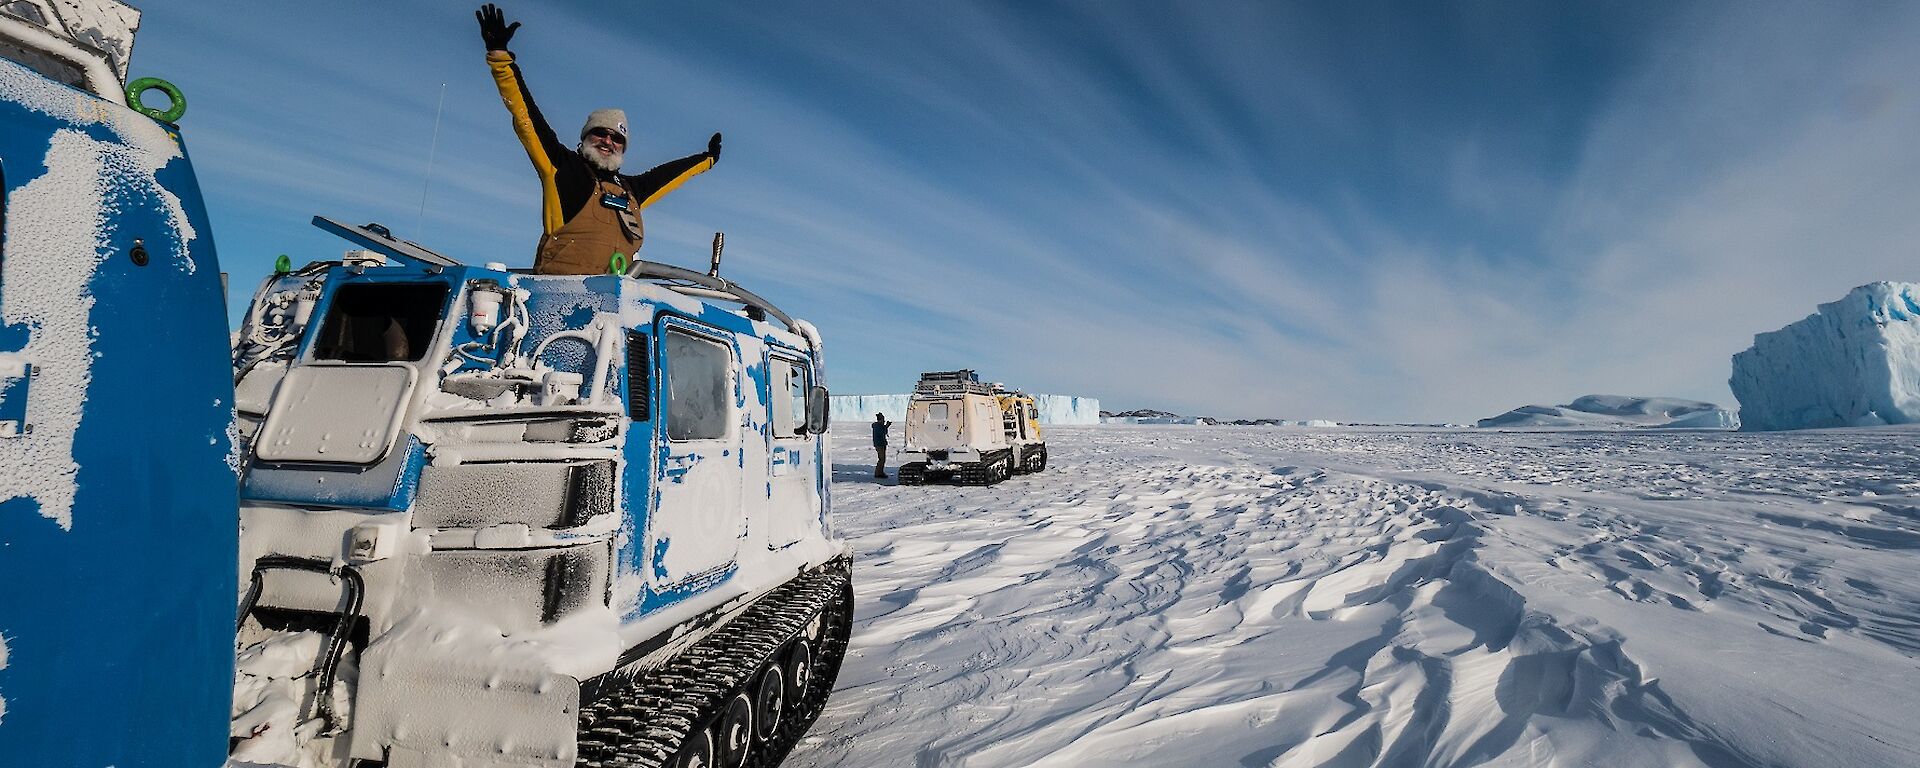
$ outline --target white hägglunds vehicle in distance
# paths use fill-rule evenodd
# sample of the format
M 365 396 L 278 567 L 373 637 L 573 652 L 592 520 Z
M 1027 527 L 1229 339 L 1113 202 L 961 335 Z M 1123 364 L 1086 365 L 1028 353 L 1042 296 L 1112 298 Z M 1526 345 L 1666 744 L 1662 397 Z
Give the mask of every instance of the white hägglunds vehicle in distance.
M 919 484 L 940 478 L 967 485 L 992 485 L 1014 474 L 1043 471 L 1048 454 L 1033 397 L 980 381 L 973 370 L 923 373 L 910 399 L 905 428 L 906 444 L 898 479 L 903 484 Z
M 820 339 L 813 328 L 727 280 L 705 273 L 638 261 L 624 275 L 542 276 L 460 263 L 388 233 L 317 218 L 315 224 L 354 243 L 344 260 L 281 270 L 257 291 L 234 354 L 240 434 L 248 448 L 241 486 L 241 602 L 232 732 L 234 761 L 348 768 L 427 766 L 776 766 L 822 710 L 847 646 L 852 607 L 849 546 L 832 531 L 823 437 L 827 416 Z

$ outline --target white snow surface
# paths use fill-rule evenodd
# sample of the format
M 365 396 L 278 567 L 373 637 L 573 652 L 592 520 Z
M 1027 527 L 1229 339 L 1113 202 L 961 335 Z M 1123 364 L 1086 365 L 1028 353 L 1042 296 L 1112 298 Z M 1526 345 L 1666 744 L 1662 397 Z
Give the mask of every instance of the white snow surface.
M 876 395 L 834 395 L 830 397 L 830 421 L 837 423 L 853 422 L 870 423 L 875 413 L 885 413 L 889 421 L 904 421 L 910 400 L 911 394 L 880 394 Z M 1039 423 L 1046 424 L 1093 425 L 1101 422 L 1098 398 L 1068 395 L 1032 394 L 1040 414 Z
M 843 425 L 836 471 L 836 525 L 855 547 L 857 611 L 851 651 L 827 710 L 786 764 L 964 766 L 1913 766 L 1920 751 L 1920 582 L 1913 560 L 1920 535 L 1920 428 L 1771 433 L 1659 431 L 1545 432 L 1119 426 L 1051 430 L 1049 469 L 988 488 L 873 484 L 858 425 Z
M 1738 401 L 1744 430 L 1773 430 L 1920 423 L 1920 284 L 1877 282 L 1855 288 L 1839 301 L 1821 304 L 1816 313 L 1775 331 L 1755 335 L 1753 346 L 1733 356 L 1730 387 Z
M 1494 417 L 1479 420 L 1476 425 L 1483 428 L 1500 427 L 1536 428 L 1543 427 L 1611 428 L 1697 428 L 1730 429 L 1739 427 L 1738 415 L 1712 403 L 1672 398 L 1611 395 L 1585 395 L 1568 404 L 1557 406 L 1527 405 Z
M 281 635 L 247 648 L 237 656 L 230 736 L 239 739 L 228 765 L 232 768 L 244 766 L 296 766 L 300 768 L 322 768 L 326 763 L 326 751 L 313 744 L 324 723 L 316 718 L 306 718 L 319 685 L 312 671 L 326 638 L 319 632 L 308 631 Z M 330 703 L 341 717 L 351 718 L 351 699 L 346 692 L 358 673 L 353 656 L 343 658 L 340 681 L 334 688 Z

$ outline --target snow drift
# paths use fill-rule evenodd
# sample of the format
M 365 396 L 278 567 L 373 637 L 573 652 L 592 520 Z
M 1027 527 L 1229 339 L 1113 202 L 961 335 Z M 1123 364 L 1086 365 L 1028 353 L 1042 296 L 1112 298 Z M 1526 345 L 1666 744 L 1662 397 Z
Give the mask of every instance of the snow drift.
M 1913 423 L 1920 420 L 1920 302 L 1916 297 L 1920 284 L 1877 282 L 1855 288 L 1839 301 L 1821 304 L 1816 313 L 1776 331 L 1756 334 L 1753 346 L 1733 356 L 1730 387 L 1739 403 L 1743 430 L 1775 430 Z
M 904 420 L 911 395 L 905 394 L 876 394 L 872 395 L 834 395 L 830 397 L 830 419 L 834 422 L 870 421 L 875 413 L 884 413 L 890 421 Z M 1043 424 L 1100 424 L 1099 400 L 1095 398 L 1065 395 L 1033 394 Z
M 1764 434 L 1658 430 L 1596 432 L 1067 426 L 1050 435 L 1050 468 L 988 488 L 902 487 L 872 482 L 858 425 L 838 426 L 835 518 L 856 551 L 856 623 L 851 651 L 825 715 L 786 763 L 793 768 L 837 766 L 1276 766 L 1283 768 L 1586 766 L 1617 768 L 1758 768 L 1762 766 L 1913 766 L 1920 739 L 1911 722 L 1920 697 L 1920 586 L 1911 559 L 1920 542 L 1920 448 L 1913 428 Z
M 1497 416 L 1479 420 L 1475 425 L 1482 428 L 1513 427 L 1656 428 L 1734 428 L 1740 424 L 1735 414 L 1712 403 L 1671 398 L 1606 395 L 1585 395 L 1568 404 L 1557 406 L 1527 405 Z

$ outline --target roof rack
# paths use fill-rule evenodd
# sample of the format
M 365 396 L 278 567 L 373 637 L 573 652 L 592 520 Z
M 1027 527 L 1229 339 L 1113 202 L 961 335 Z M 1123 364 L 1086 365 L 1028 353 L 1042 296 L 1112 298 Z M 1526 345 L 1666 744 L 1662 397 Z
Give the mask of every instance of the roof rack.
M 626 273 L 626 277 L 662 281 L 668 288 L 687 295 L 738 302 L 746 306 L 750 315 L 756 311 L 762 312 L 779 320 L 795 333 L 804 333 L 793 319 L 769 301 L 723 278 L 675 266 L 643 260 L 634 260 Z
M 47 77 L 119 104 L 126 104 L 125 85 L 130 57 L 142 12 L 118 0 L 0 0 L 0 57 L 16 61 Z
M 928 372 L 922 373 L 914 391 L 914 395 L 929 395 L 942 396 L 962 394 L 994 394 L 994 389 L 992 385 L 980 381 L 978 376 L 971 368 L 952 371 Z

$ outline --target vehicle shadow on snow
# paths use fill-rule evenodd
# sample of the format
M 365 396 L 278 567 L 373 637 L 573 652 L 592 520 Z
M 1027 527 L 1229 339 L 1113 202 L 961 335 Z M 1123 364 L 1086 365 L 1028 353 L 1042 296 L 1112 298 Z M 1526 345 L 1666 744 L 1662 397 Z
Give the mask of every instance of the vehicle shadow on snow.
M 845 463 L 834 463 L 832 469 L 832 483 L 853 483 L 883 485 L 896 485 L 897 468 L 889 467 L 887 477 L 883 478 L 873 476 L 873 464 Z

